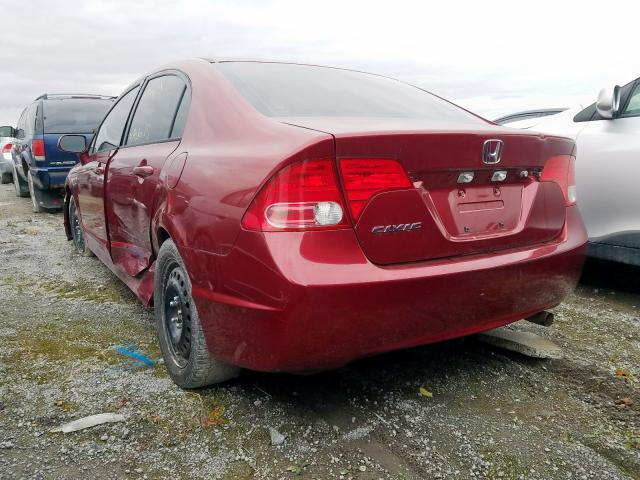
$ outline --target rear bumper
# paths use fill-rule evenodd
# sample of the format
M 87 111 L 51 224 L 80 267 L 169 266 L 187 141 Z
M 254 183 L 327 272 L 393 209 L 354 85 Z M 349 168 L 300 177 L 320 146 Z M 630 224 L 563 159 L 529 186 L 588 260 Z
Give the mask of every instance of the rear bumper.
M 46 167 L 44 168 L 33 166 L 31 170 L 34 181 L 34 186 L 41 190 L 60 189 L 64 188 L 66 178 L 71 168 L 63 167 Z
M 372 264 L 364 257 L 353 232 L 346 230 L 306 233 L 263 233 L 242 232 L 230 255 L 223 257 L 180 247 L 192 277 L 193 291 L 209 348 L 214 356 L 246 368 L 268 371 L 312 371 L 336 367 L 363 356 L 467 335 L 510 323 L 542 310 L 556 306 L 576 286 L 583 264 L 587 234 L 576 207 L 567 208 L 567 223 L 560 240 L 554 243 L 488 254 L 384 267 Z

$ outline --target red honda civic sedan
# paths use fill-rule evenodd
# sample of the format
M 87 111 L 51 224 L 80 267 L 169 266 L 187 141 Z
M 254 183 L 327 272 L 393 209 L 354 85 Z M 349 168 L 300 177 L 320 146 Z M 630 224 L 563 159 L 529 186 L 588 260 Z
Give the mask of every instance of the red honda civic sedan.
M 148 305 L 154 304 L 158 338 L 168 371 L 178 385 L 191 389 L 235 377 L 240 368 L 268 371 L 310 372 L 333 368 L 367 355 L 463 336 L 505 325 L 557 305 L 574 288 L 581 270 L 587 237 L 576 203 L 574 172 L 575 145 L 572 140 L 498 126 L 419 88 L 386 77 L 350 70 L 289 63 L 197 60 L 183 61 L 141 77 L 128 87 L 107 114 L 89 147 L 81 136 L 62 136 L 59 148 L 80 154 L 80 162 L 69 174 L 66 187 L 65 229 L 78 252 L 97 256 Z

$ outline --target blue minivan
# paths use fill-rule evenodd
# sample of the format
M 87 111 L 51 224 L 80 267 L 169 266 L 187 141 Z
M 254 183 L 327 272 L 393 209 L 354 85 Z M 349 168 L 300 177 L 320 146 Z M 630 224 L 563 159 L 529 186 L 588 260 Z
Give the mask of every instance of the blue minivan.
M 31 197 L 34 212 L 61 208 L 65 181 L 68 171 L 79 161 L 75 154 L 64 152 L 58 148 L 59 138 L 65 134 L 83 134 L 88 145 L 91 141 L 93 133 L 114 101 L 116 97 L 95 95 L 86 95 L 46 94 L 39 97 L 31 104 L 25 108 L 15 129 L 12 153 L 13 167 L 13 180 L 17 196 Z

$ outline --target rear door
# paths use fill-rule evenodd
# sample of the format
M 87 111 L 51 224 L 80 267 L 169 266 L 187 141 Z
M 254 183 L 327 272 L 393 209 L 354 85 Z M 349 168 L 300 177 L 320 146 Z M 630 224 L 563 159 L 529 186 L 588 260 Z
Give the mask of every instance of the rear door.
M 117 150 L 121 142 L 127 121 L 130 115 L 131 109 L 141 87 L 136 86 L 123 94 L 107 115 L 100 126 L 86 159 L 79 171 L 77 177 L 78 181 L 77 194 L 81 218 L 85 231 L 97 240 L 102 247 L 106 248 L 107 240 L 104 197 L 104 181 L 107 162 Z
M 148 79 L 132 118 L 124 144 L 109 162 L 106 189 L 108 203 L 107 216 L 111 254 L 113 261 L 130 275 L 135 276 L 149 266 L 152 251 L 150 227 L 159 185 L 159 175 L 168 157 L 179 145 L 188 108 L 189 96 L 186 79 L 179 74 L 163 73 Z

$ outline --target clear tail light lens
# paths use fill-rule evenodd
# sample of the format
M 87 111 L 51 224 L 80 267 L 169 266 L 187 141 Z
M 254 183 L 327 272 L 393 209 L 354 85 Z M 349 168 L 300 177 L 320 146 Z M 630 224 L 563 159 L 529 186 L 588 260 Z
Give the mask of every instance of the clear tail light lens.
M 344 201 L 337 182 L 337 178 L 333 161 L 329 159 L 307 160 L 287 166 L 278 172 L 257 195 L 243 217 L 242 224 L 245 229 L 264 231 L 290 231 L 346 228 L 350 227 L 344 216 Z
M 396 160 L 388 159 L 340 159 L 340 166 L 344 188 L 354 222 L 357 220 L 364 207 L 373 196 L 380 192 L 397 189 L 404 189 L 413 187 L 404 168 Z
M 565 198 L 566 206 L 571 206 L 576 204 L 577 198 L 575 175 L 575 157 L 568 155 L 557 155 L 559 156 L 550 157 L 547 161 L 542 172 L 540 181 L 549 181 L 557 183 L 560 187 Z

